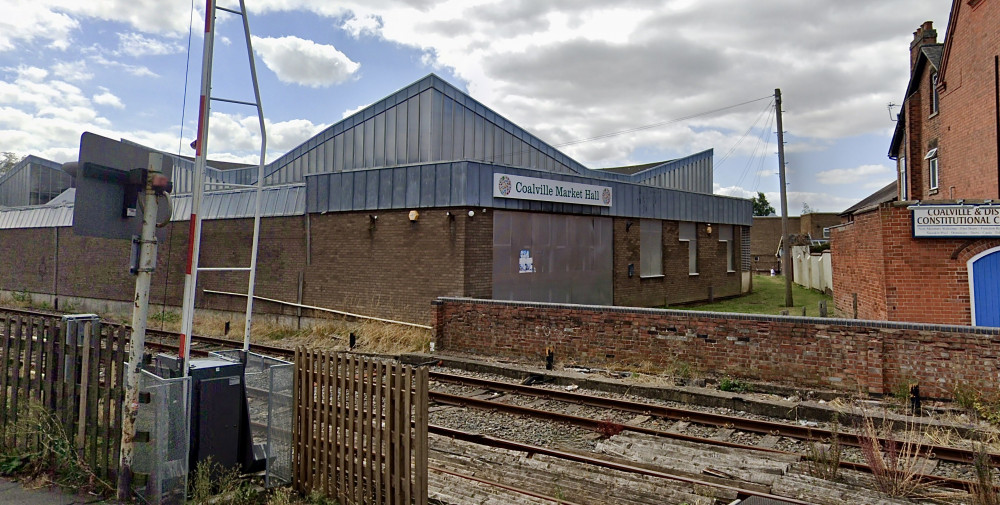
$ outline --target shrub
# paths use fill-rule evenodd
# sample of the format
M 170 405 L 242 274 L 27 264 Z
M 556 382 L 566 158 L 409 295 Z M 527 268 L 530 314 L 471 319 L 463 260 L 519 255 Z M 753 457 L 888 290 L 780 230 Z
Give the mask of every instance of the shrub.
M 748 382 L 738 379 L 726 377 L 720 381 L 718 389 L 725 392 L 748 393 L 753 391 L 752 387 Z
M 916 424 L 907 423 L 900 438 L 892 429 L 892 424 L 884 419 L 877 425 L 868 412 L 862 412 L 861 425 L 858 431 L 859 445 L 864 459 L 870 468 L 875 486 L 880 491 L 893 497 L 911 497 L 924 490 L 928 484 L 921 481 L 921 475 L 926 464 L 926 459 L 931 456 L 930 451 L 922 446 L 922 434 Z

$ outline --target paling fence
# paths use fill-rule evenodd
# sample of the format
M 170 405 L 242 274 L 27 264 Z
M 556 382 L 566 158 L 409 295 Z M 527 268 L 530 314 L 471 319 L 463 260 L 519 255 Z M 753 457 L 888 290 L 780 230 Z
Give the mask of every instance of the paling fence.
M 98 477 L 112 482 L 117 472 L 120 451 L 121 409 L 123 397 L 123 376 L 128 330 L 122 325 L 102 324 L 96 316 L 72 317 L 65 320 L 57 316 L 29 316 L 0 310 L 0 431 L 3 448 L 21 451 L 38 451 L 43 441 L 39 429 L 49 430 L 45 435 L 61 437 L 71 442 L 82 459 Z
M 319 491 L 346 504 L 427 504 L 427 370 L 399 364 L 391 364 L 368 358 L 299 348 L 295 354 L 293 449 L 294 486 L 299 492 Z

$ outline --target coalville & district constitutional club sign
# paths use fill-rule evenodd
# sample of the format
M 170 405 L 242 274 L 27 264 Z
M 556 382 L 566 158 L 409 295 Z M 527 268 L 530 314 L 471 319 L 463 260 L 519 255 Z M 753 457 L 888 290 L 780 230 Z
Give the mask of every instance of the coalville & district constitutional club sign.
M 915 205 L 909 207 L 913 214 L 913 237 L 967 237 L 971 238 L 980 237 L 1000 237 L 1000 205 Z
M 496 173 L 494 176 L 493 197 L 530 200 L 587 205 L 611 207 L 612 203 L 612 189 L 609 187 L 569 182 Z

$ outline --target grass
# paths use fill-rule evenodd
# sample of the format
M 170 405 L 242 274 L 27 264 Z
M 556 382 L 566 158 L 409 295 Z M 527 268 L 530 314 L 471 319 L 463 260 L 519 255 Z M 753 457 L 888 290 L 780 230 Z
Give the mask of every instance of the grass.
M 794 307 L 784 307 L 785 296 L 784 277 L 780 276 L 774 276 L 754 275 L 753 280 L 753 291 L 747 295 L 711 303 L 702 303 L 673 307 L 685 310 L 726 312 L 777 315 L 787 309 L 790 315 L 801 315 L 804 307 L 808 316 L 819 317 L 819 301 L 827 301 L 828 315 L 833 315 L 833 304 L 831 296 L 813 290 L 807 289 L 793 283 L 792 287 Z

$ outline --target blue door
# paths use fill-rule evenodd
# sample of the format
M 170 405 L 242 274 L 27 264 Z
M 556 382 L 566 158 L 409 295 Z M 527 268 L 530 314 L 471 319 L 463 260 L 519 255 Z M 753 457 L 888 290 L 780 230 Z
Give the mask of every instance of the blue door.
M 972 284 L 973 321 L 976 326 L 983 326 L 1000 327 L 1000 247 L 986 252 L 972 259 L 969 264 Z

